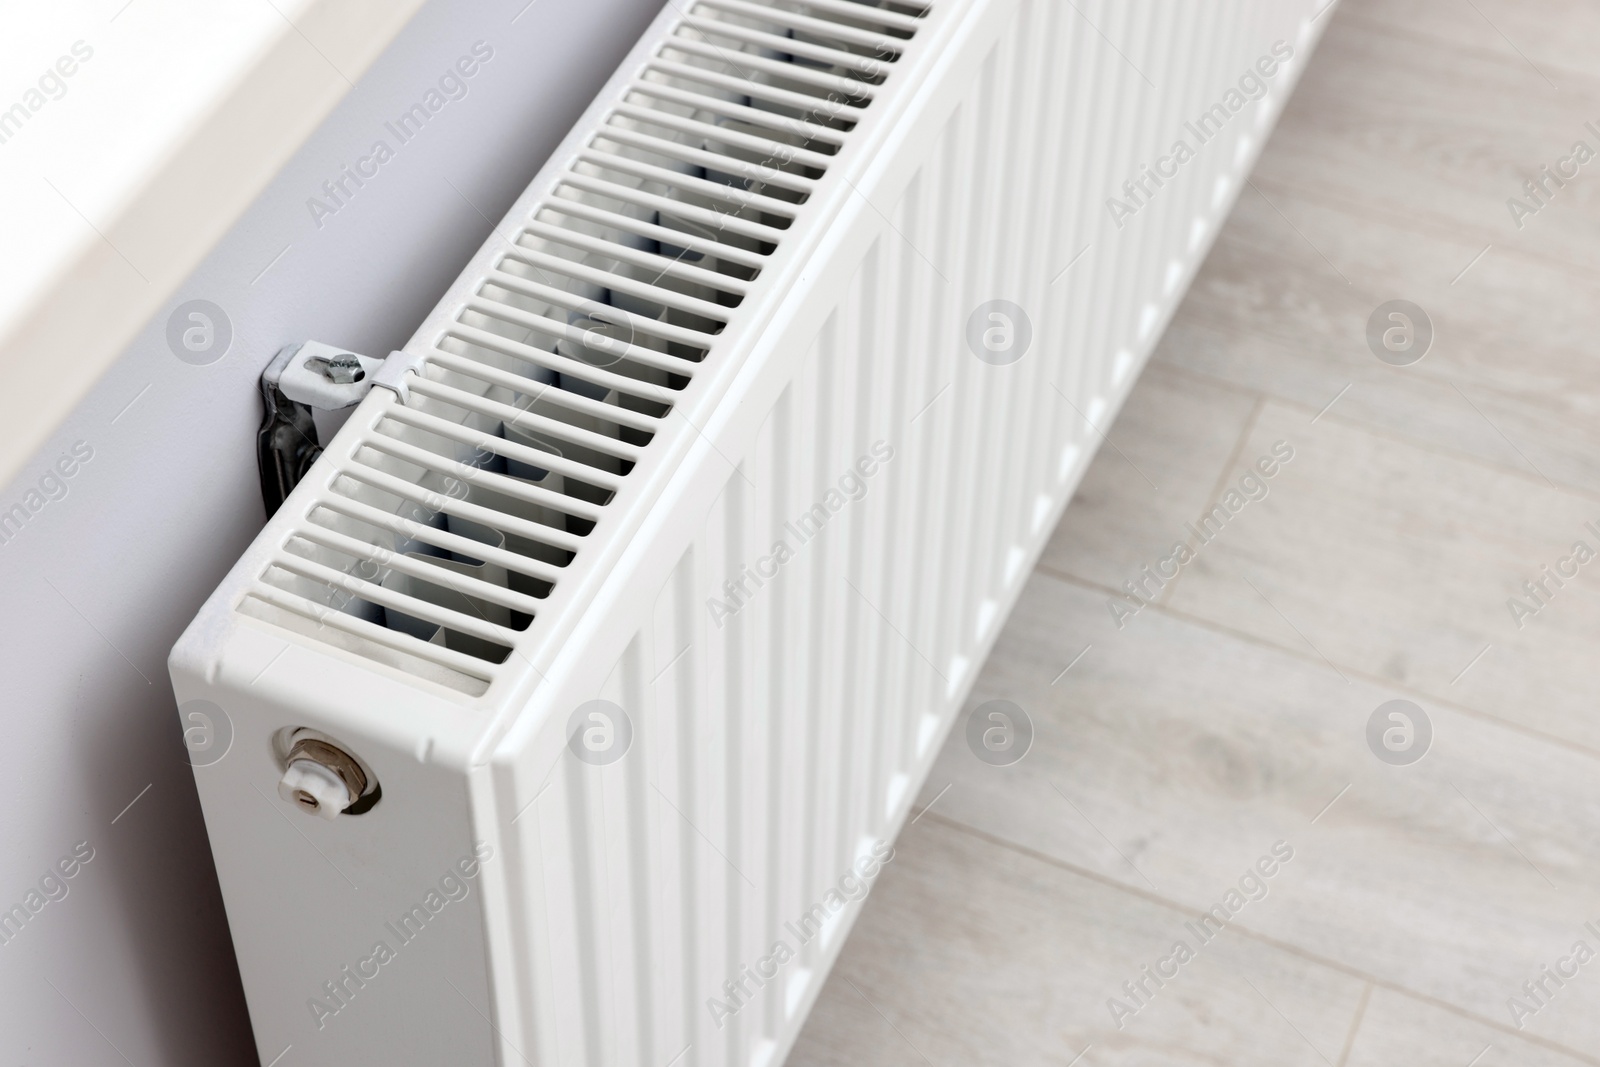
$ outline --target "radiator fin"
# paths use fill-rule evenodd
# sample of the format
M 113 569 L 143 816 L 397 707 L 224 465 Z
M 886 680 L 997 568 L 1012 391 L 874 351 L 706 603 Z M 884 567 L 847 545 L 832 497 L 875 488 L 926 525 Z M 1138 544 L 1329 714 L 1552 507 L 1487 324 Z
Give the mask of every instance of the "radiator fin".
M 255 583 L 240 610 L 468 694 L 484 694 L 519 644 L 691 384 L 744 304 L 921 23 L 926 6 L 830 0 L 696 0 L 617 97 L 540 202 L 496 230 L 492 263 L 471 279 L 470 292 L 439 336 L 419 338 L 423 357 L 404 401 L 382 404 L 349 449 L 324 457 L 334 470 L 303 512 Z

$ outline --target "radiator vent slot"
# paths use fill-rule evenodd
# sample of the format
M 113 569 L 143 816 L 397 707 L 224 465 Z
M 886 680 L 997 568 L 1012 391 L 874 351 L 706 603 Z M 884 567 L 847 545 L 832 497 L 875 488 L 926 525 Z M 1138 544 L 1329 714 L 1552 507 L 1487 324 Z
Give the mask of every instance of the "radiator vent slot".
M 483 693 L 604 516 L 613 498 L 747 298 L 929 10 L 924 4 L 822 0 L 699 0 L 687 4 L 666 39 L 620 89 L 543 198 L 520 206 L 514 237 L 502 226 L 490 240 L 492 267 L 478 272 L 445 329 L 419 333 L 406 349 L 423 357 L 406 402 L 360 408 L 322 464 L 334 464 L 332 481 L 299 512 L 239 610 L 472 695 Z

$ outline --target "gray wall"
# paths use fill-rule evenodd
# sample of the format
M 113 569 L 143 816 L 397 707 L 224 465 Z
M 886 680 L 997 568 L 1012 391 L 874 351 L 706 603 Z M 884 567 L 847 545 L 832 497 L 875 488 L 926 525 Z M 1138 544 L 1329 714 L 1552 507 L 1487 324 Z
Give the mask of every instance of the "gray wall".
M 503 213 L 661 6 L 658 0 L 433 0 L 295 158 L 0 499 L 0 512 L 19 502 L 39 508 L 0 548 L 0 729 L 0 907 L 45 903 L 0 949 L 0 1060 L 7 1064 L 111 1063 L 216 1065 L 254 1062 L 254 1049 L 213 868 L 164 664 L 177 635 L 263 522 L 253 447 L 260 411 L 256 379 L 281 344 L 312 337 L 378 355 L 401 345 Z M 216 362 L 200 366 L 177 359 L 165 341 L 168 312 L 192 298 L 221 306 L 233 327 L 232 347 Z M 385 126 L 423 96 L 479 40 L 494 53 L 413 139 L 401 146 Z M 395 153 L 337 212 L 314 219 L 306 201 L 382 138 Z M 52 468 L 76 444 L 92 458 Z M 291 1049 L 281 1067 L 309 1062 Z

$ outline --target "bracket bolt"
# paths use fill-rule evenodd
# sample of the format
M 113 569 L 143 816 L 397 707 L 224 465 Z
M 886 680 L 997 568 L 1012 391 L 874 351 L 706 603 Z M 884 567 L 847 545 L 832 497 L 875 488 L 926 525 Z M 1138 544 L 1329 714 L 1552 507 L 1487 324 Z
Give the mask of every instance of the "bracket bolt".
M 352 354 L 339 354 L 331 357 L 312 357 L 306 361 L 306 366 L 320 373 L 329 381 L 335 384 L 350 384 L 362 381 L 365 377 L 365 372 L 359 360 Z

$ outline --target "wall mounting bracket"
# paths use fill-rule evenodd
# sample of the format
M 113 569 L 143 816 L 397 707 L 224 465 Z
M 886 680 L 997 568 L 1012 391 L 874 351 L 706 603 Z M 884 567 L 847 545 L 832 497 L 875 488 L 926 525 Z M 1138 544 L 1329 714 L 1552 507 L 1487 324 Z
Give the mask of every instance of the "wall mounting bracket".
M 282 347 L 260 376 L 265 413 L 257 438 L 258 461 L 263 501 L 268 517 L 275 513 L 322 452 L 313 416 L 313 409 L 336 410 L 357 404 L 375 385 L 388 388 L 404 400 L 407 394 L 402 379 L 405 371 L 414 368 L 414 361 L 399 351 L 384 359 L 360 355 L 322 342 L 308 341 Z

